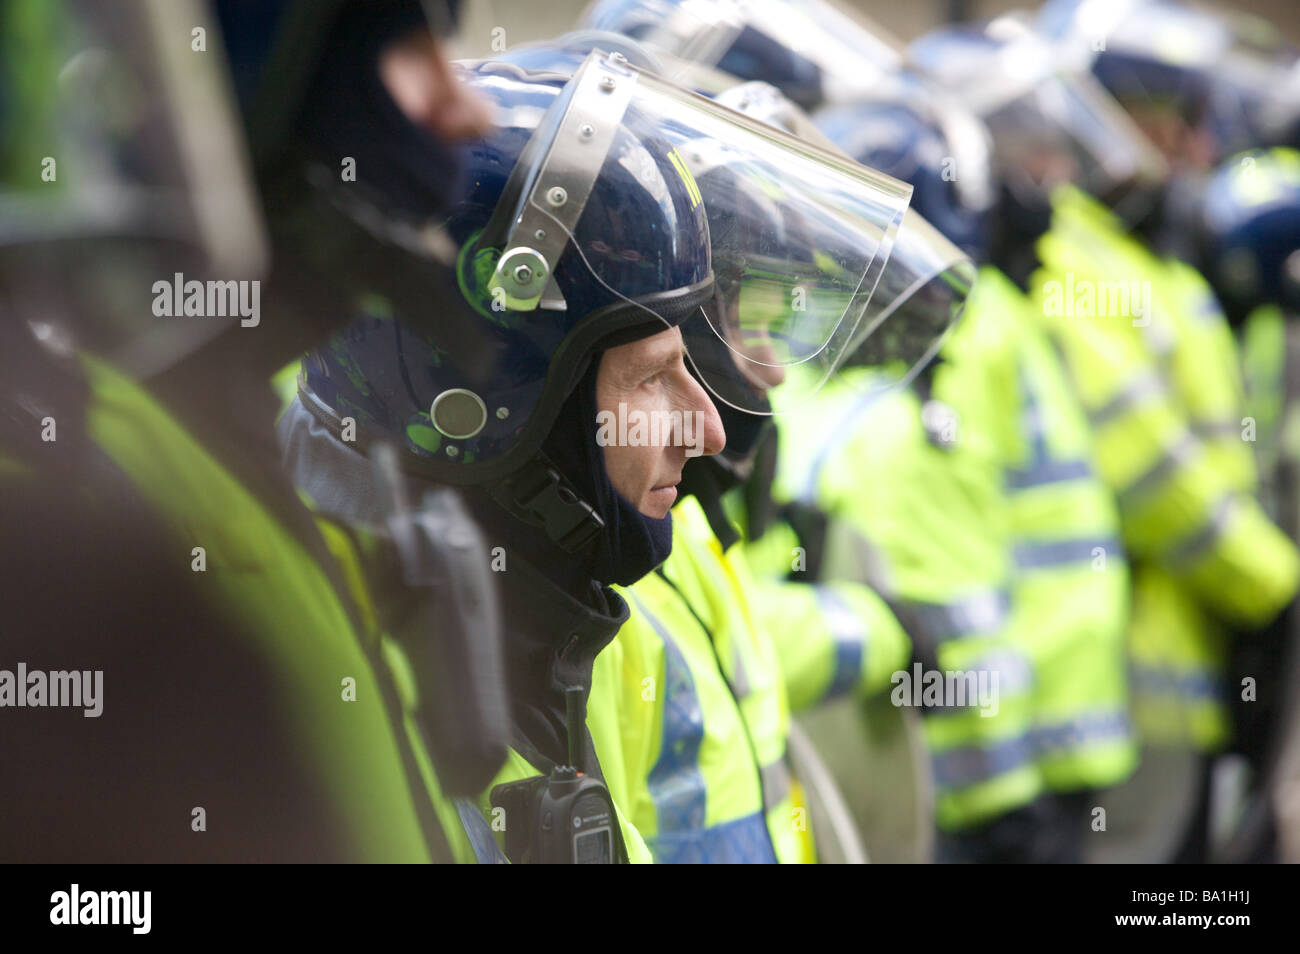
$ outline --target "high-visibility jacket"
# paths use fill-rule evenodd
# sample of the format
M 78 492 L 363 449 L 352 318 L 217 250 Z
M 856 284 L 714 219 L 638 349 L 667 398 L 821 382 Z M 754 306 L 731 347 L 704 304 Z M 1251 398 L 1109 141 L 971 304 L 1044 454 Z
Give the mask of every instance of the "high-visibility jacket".
M 806 862 L 815 860 L 808 812 L 785 758 L 790 712 L 776 650 L 749 602 L 750 582 L 744 565 L 722 548 L 698 502 L 690 496 L 673 507 L 673 553 L 658 571 L 621 590 L 632 612 L 613 643 L 596 658 L 587 722 L 599 751 L 618 752 L 617 759 L 601 758 L 611 793 L 646 842 L 656 862 Z
M 1228 476 L 1233 486 L 1245 494 L 1257 494 L 1258 478 L 1250 435 L 1244 418 L 1246 398 L 1239 350 L 1233 332 L 1208 282 L 1194 267 L 1175 259 L 1163 259 L 1164 275 L 1158 278 L 1161 296 L 1169 301 L 1168 315 L 1175 323 L 1174 345 L 1161 357 L 1166 374 L 1186 410 L 1192 431 L 1202 442 L 1215 467 Z
M 180 560 L 189 561 L 192 544 L 204 547 L 205 571 L 195 574 L 194 592 L 209 597 L 205 615 L 228 620 L 232 652 L 250 653 L 266 671 L 278 694 L 268 726 L 299 741 L 298 762 L 310 772 L 316 796 L 336 821 L 341 855 L 349 860 L 375 862 L 447 860 L 472 861 L 474 856 L 452 801 L 443 794 L 413 719 L 400 672 L 405 660 L 399 648 L 371 625 L 373 617 L 334 585 L 323 559 L 290 523 L 224 465 L 143 387 L 101 361 L 86 356 L 81 359 L 90 393 L 85 422 L 85 436 L 120 470 L 143 505 L 173 539 Z M 266 699 L 238 699 L 239 686 L 231 686 L 233 705 L 264 706 Z M 272 790 L 273 779 L 248 778 L 252 791 Z M 167 674 L 181 686 L 195 674 L 179 670 Z M 220 814 L 214 810 L 215 835 L 196 834 L 193 838 L 220 838 Z M 217 765 L 217 772 L 240 773 L 244 765 Z M 164 779 L 173 767 L 161 761 L 153 769 Z M 354 680 L 350 697 L 341 696 L 344 677 Z M 196 714 L 194 725 L 207 724 L 210 715 Z M 193 634 L 176 632 L 173 639 L 183 642 Z
M 890 688 L 892 674 L 906 667 L 911 657 L 910 639 L 886 603 L 872 588 L 852 578 L 803 583 L 798 576 L 807 566 L 806 544 L 787 521 L 776 520 L 757 541 L 747 541 L 741 551 L 754 581 L 752 603 L 773 637 L 792 710 L 795 714 L 848 693 L 865 695 Z
M 382 517 L 374 502 L 377 494 L 372 465 L 365 457 L 318 424 L 300 400 L 290 400 L 278 425 L 285 466 L 295 481 L 299 494 L 313 510 L 320 528 L 347 571 L 345 576 L 370 630 L 378 631 L 383 615 L 369 592 L 367 580 L 376 580 L 381 588 L 389 568 L 376 562 L 389 544 L 374 532 Z M 483 863 L 504 863 L 507 826 L 504 810 L 491 806 L 491 792 L 497 785 L 545 774 L 551 766 L 529 761 L 527 739 L 516 722 L 514 728 L 524 740 L 516 740 L 492 783 L 474 799 L 458 799 L 448 805 L 459 834 L 470 845 L 470 859 Z M 546 623 L 562 628 L 560 634 L 577 634 L 568 628 L 583 625 L 565 616 L 582 607 L 535 571 L 515 561 L 510 579 Z M 408 713 L 416 712 L 421 683 L 397 641 L 384 637 L 384 657 L 394 671 Z M 651 861 L 644 842 L 615 802 L 623 844 L 631 863 Z M 590 638 L 611 638 L 618 622 L 593 613 L 587 622 Z M 616 736 L 594 752 L 601 767 L 617 761 Z M 418 728 L 408 714 L 408 731 L 418 733 Z M 525 690 L 516 686 L 516 703 Z M 378 600 L 391 595 L 381 589 Z M 538 763 L 546 758 L 535 753 Z
M 1038 762 L 1048 789 L 1064 791 L 1111 786 L 1123 780 L 1136 766 L 1136 752 L 1128 711 L 1125 639 L 1130 602 L 1130 581 L 1115 498 L 1095 471 L 1091 428 L 1043 326 L 1042 316 L 1006 276 L 992 268 L 983 268 L 968 306 L 968 321 L 986 320 L 985 314 L 1000 316 L 1014 351 L 1018 388 L 1007 391 L 1015 397 L 1013 439 L 1005 455 L 1004 481 L 1015 567 L 1012 595 L 1016 628 L 1032 657 L 1035 675 L 1033 735 Z
M 1187 344 L 1185 302 L 1170 294 L 1170 270 L 1122 232 L 1113 215 L 1077 190 L 1065 187 L 1055 195 L 1052 228 L 1037 243 L 1042 266 L 1029 285 L 1070 372 L 1074 387 L 1093 424 L 1099 473 L 1118 496 L 1124 542 L 1134 562 L 1134 612 L 1130 635 L 1135 716 L 1148 741 L 1188 741 L 1211 750 L 1226 739 L 1227 723 L 1219 682 L 1223 667 L 1223 621 L 1253 626 L 1269 621 L 1293 596 L 1300 570 L 1295 550 L 1242 488 L 1243 472 L 1235 455 L 1208 449 L 1195 424 L 1216 419 L 1229 387 L 1219 385 L 1196 419 L 1189 411 L 1190 368 L 1214 369 L 1222 363 L 1188 358 L 1208 349 Z M 1119 288 L 1129 289 L 1128 309 L 1097 308 Z M 1153 565 L 1178 582 L 1181 590 L 1143 576 Z M 1144 711 L 1182 711 L 1183 718 L 1144 718 Z M 1173 724 L 1184 726 L 1176 739 L 1169 735 Z M 1150 308 L 1133 306 L 1135 296 Z
M 874 372 L 854 368 L 833 379 L 814 400 L 776 415 L 781 441 L 775 495 L 779 501 L 796 501 L 823 509 L 830 521 L 842 521 L 859 541 L 859 558 L 850 573 L 873 587 L 885 600 L 910 635 L 915 655 L 931 669 L 982 674 L 988 686 L 996 675 L 997 714 L 981 715 L 977 704 L 928 711 L 924 726 L 932 757 L 938 823 L 949 830 L 969 826 L 1032 802 L 1044 790 L 1033 747 L 1032 662 L 1013 629 L 1011 607 L 1013 568 L 1008 512 L 1003 495 L 999 436 L 967 422 L 1005 420 L 990 408 L 1002 400 L 994 384 L 999 380 L 1015 380 L 1014 371 L 982 359 L 945 364 L 936 369 L 932 393 L 938 398 L 961 392 L 965 400 L 951 445 L 933 441 L 922 423 L 922 401 L 913 391 L 895 389 L 882 394 L 865 383 Z M 965 322 L 946 346 L 947 354 L 981 354 L 991 325 Z M 902 681 L 895 688 L 905 705 L 913 700 Z M 823 574 L 833 580 L 843 568 L 827 564 Z M 960 384 L 966 375 L 978 376 L 978 387 Z
M 1300 459 L 1300 404 L 1294 395 L 1295 387 L 1287 378 L 1295 375 L 1295 331 L 1289 328 L 1281 309 L 1275 305 L 1262 305 L 1248 315 L 1242 327 L 1241 357 L 1246 395 L 1246 415 L 1243 419 L 1248 427 L 1260 479 L 1260 498 L 1267 512 L 1295 539 L 1300 502 L 1295 499 L 1295 468 Z M 1283 479 L 1282 468 L 1291 468 L 1290 481 Z

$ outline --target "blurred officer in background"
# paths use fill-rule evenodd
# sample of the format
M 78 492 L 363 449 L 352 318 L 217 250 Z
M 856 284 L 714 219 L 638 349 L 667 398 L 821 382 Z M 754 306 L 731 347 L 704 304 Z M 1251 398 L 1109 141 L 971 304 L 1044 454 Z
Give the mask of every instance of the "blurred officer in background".
M 1017 759 L 1006 742 L 985 757 L 1005 775 L 1032 761 L 1041 776 L 1045 796 L 990 823 L 992 812 L 973 809 L 941 820 L 957 833 L 944 840 L 945 855 L 955 858 L 1080 860 L 1094 791 L 1123 780 L 1136 762 L 1126 712 L 1123 642 L 1128 606 L 1128 580 L 1114 498 L 1094 472 L 1090 428 L 1042 322 L 1015 285 L 992 265 L 985 265 L 967 304 L 965 336 L 959 334 L 941 356 L 947 366 L 936 369 L 934 398 L 945 401 L 958 416 L 957 442 L 998 455 L 1010 563 L 1011 626 L 1033 669 L 1032 725 L 1024 728 Z M 948 226 L 977 260 L 987 261 L 996 192 L 988 135 L 974 115 L 905 74 L 899 75 L 891 97 L 879 92 L 875 100 L 829 109 L 817 115 L 820 126 L 858 160 L 907 179 L 915 185 L 913 208 Z M 954 465 L 964 456 L 949 453 Z
M 408 726 L 418 715 L 399 693 L 398 659 L 277 465 L 269 373 L 350 315 L 355 287 L 372 285 L 366 263 L 385 258 L 385 275 L 402 276 L 396 236 L 373 233 L 361 205 L 398 194 L 419 221 L 441 212 L 456 196 L 459 160 L 451 142 L 477 133 L 483 113 L 450 78 L 439 35 L 449 27 L 448 7 L 432 32 L 418 3 L 232 3 L 220 5 L 221 26 L 202 3 L 8 3 L 1 32 L 3 178 L 0 425 L 6 507 L 2 576 L 11 618 L 5 647 L 31 669 L 102 670 L 100 712 L 8 710 L 0 750 L 6 769 L 3 850 L 6 859 L 47 861 L 248 860 L 450 861 L 474 858 L 444 787 L 483 784 L 503 758 L 499 687 L 486 665 L 446 675 L 470 727 L 458 746 L 437 748 Z M 358 204 L 344 211 L 321 199 L 308 180 L 306 158 L 315 148 L 356 146 Z M 394 167 L 367 166 L 368 144 L 397 137 L 416 176 L 399 181 Z M 433 291 L 423 266 L 434 250 L 405 243 L 405 280 L 421 298 Z M 243 109 L 242 127 L 228 91 L 224 35 Z M 490 653 L 493 632 L 482 625 L 475 636 Z
M 1200 267 L 1211 282 L 1231 324 L 1241 333 L 1246 387 L 1246 420 L 1256 428 L 1253 446 L 1260 476 L 1260 497 L 1267 512 L 1293 541 L 1300 537 L 1300 468 L 1300 445 L 1296 440 L 1296 405 L 1300 379 L 1300 351 L 1295 340 L 1300 299 L 1300 155 L 1288 148 L 1250 151 L 1227 159 L 1207 181 L 1199 222 Z M 1296 780 L 1300 766 L 1296 732 L 1296 634 L 1293 614 L 1286 614 L 1281 625 L 1253 640 L 1244 640 L 1235 670 L 1257 680 L 1258 698 L 1238 719 L 1234 748 L 1245 755 L 1255 773 L 1252 797 L 1245 803 L 1244 818 L 1222 854 L 1228 860 L 1272 860 L 1275 818 L 1285 821 L 1282 830 L 1294 832 L 1297 815 Z M 1282 846 L 1293 861 L 1298 847 L 1293 843 Z
M 1230 363 L 1222 354 L 1223 336 L 1194 326 L 1184 281 L 1126 230 L 1159 204 L 1163 162 L 1103 92 L 1075 69 L 1060 71 L 1072 58 L 1033 32 L 1022 19 L 1002 18 L 984 26 L 940 31 L 913 44 L 914 55 L 990 122 L 1006 184 L 1000 256 L 1019 280 L 1037 267 L 1026 288 L 1045 314 L 1096 432 L 1098 470 L 1117 495 L 1126 545 L 1135 564 L 1134 610 L 1130 633 L 1135 718 L 1153 759 L 1146 783 L 1173 784 L 1175 795 L 1199 788 L 1201 794 L 1139 827 L 1164 845 L 1147 845 L 1148 857 L 1172 857 L 1184 830 L 1200 834 L 1209 781 L 1208 760 L 1193 772 L 1201 780 L 1175 778 L 1188 746 L 1210 753 L 1223 745 L 1229 729 L 1223 682 L 1227 637 L 1224 625 L 1259 626 L 1276 616 L 1294 594 L 1298 569 L 1294 550 L 1260 510 L 1252 496 L 1248 464 L 1227 442 L 1206 437 L 1204 422 L 1238 419 Z M 1098 123 L 1080 124 L 1081 105 L 1104 117 L 1114 133 L 1100 137 Z M 1121 813 L 1126 819 L 1153 802 L 1134 791 L 1135 804 Z M 1184 858 L 1203 854 L 1195 835 Z M 1157 769 L 1156 756 L 1173 760 L 1173 768 Z M 1082 190 L 1104 200 L 1111 212 Z
M 1164 367 L 1189 415 L 1190 425 L 1221 472 L 1232 476 L 1243 494 L 1258 495 L 1259 483 L 1251 442 L 1257 439 L 1246 411 L 1242 368 L 1232 326 L 1241 322 L 1226 319 L 1206 279 L 1195 269 L 1204 263 L 1197 243 L 1204 192 L 1212 165 L 1239 148 L 1287 138 L 1295 124 L 1297 56 L 1263 20 L 1165 0 L 1133 0 L 1104 6 L 1055 0 L 1040 12 L 1037 24 L 1083 62 L 1161 150 L 1173 174 L 1156 207 L 1138 223 L 1135 230 L 1161 257 L 1162 274 L 1153 277 L 1156 292 L 1170 307 L 1176 331 L 1164 350 Z M 1232 685 L 1247 677 L 1257 682 L 1258 697 L 1231 708 L 1232 748 L 1245 754 L 1257 773 L 1267 746 L 1264 711 L 1276 709 L 1276 656 L 1287 639 L 1291 611 L 1271 619 L 1225 619 L 1232 632 L 1227 651 Z

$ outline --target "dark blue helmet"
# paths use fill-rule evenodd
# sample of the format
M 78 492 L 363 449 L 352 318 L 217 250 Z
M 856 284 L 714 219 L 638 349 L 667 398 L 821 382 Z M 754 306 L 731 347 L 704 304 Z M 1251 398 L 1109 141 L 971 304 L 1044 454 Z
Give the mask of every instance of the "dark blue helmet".
M 615 127 L 603 131 L 606 149 L 588 184 L 576 181 L 545 194 L 558 213 L 577 209 L 578 219 L 517 235 L 520 222 L 544 215 L 532 205 L 538 175 L 583 78 L 531 72 L 510 64 L 483 62 L 463 67 L 458 77 L 490 101 L 497 125 L 469 154 L 470 194 L 451 210 L 444 227 L 458 247 L 455 272 L 459 295 L 427 302 L 428 317 L 474 321 L 480 332 L 474 347 L 451 349 L 381 299 L 369 303 L 364 316 L 303 362 L 308 404 L 339 418 L 354 417 L 361 433 L 396 440 L 429 476 L 452 483 L 484 483 L 507 476 L 533 457 L 597 348 L 636 339 L 684 321 L 713 291 L 705 211 L 675 163 L 672 147 L 652 124 L 630 107 Z M 596 78 L 588 74 L 582 96 Z
M 1238 322 L 1258 304 L 1275 303 L 1293 313 L 1300 313 L 1300 152 L 1289 148 L 1250 151 L 1228 160 L 1212 175 L 1206 188 L 1202 216 L 1202 270 L 1212 284 L 1231 319 Z
M 913 185 L 911 207 L 978 262 L 987 259 L 992 214 L 997 191 L 992 168 L 992 141 L 985 126 L 975 115 L 950 98 L 938 93 L 918 78 L 901 74 L 887 97 L 823 109 L 813 119 L 828 138 L 855 160 Z

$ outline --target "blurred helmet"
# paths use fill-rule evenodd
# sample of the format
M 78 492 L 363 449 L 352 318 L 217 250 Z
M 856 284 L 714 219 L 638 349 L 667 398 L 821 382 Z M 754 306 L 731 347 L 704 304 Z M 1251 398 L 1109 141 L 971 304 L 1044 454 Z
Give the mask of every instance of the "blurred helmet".
M 917 77 L 904 73 L 885 96 L 821 110 L 813 117 L 821 132 L 855 160 L 913 185 L 910 213 L 918 213 L 977 262 L 988 258 L 991 220 L 997 194 L 992 162 L 992 140 L 986 127 L 972 112 Z
M 1240 154 L 1224 163 L 1208 181 L 1202 214 L 1201 267 L 1232 320 L 1241 321 L 1257 304 L 1277 304 L 1294 314 L 1300 314 L 1300 152 L 1289 148 L 1277 147 Z
M 259 325 L 258 346 L 243 352 L 273 366 L 355 313 L 354 297 L 377 289 L 389 298 L 423 302 L 441 289 L 432 279 L 447 272 L 428 268 L 449 245 L 435 227 L 459 181 L 453 149 L 409 120 L 385 90 L 377 63 L 382 43 L 431 26 L 420 0 L 216 0 L 107 0 L 15 0 L 0 8 L 1 152 L 0 268 L 7 270 L 10 307 L 25 317 L 40 315 L 40 339 L 48 345 L 89 349 L 139 378 L 163 372 L 242 320 Z M 233 313 L 232 294 L 253 297 L 253 281 L 272 283 L 257 303 L 277 312 L 274 321 Z M 360 166 L 354 181 L 343 181 L 339 162 L 347 156 Z M 379 155 L 401 155 L 407 175 L 395 175 Z M 427 10 L 446 12 L 447 3 L 429 3 Z M 446 322 L 439 333 L 454 338 Z
M 943 28 L 921 37 L 908 50 L 915 64 L 988 124 L 994 143 L 994 162 L 1000 185 L 1008 198 L 1023 208 L 1047 207 L 1054 187 L 1069 182 L 1105 201 L 1131 222 L 1149 211 L 1169 175 L 1162 156 L 1089 73 L 1072 68 L 1056 46 L 1034 31 L 1022 20 L 1008 15 L 985 23 Z
M 191 54 L 191 37 L 215 29 L 204 4 L 191 0 L 94 3 L 71 0 L 15 0 L 0 8 L 0 267 L 7 304 L 44 345 L 66 354 L 80 348 L 105 356 L 129 372 L 145 377 L 166 369 L 239 321 L 239 317 L 160 317 L 155 282 L 171 283 L 175 275 L 248 281 L 260 279 L 266 266 L 266 245 L 236 113 L 232 108 L 221 53 Z
M 1036 24 L 1045 34 L 1064 44 L 1072 56 L 1090 68 L 1107 90 L 1130 109 L 1159 108 L 1175 114 L 1188 124 L 1211 133 L 1217 152 L 1212 161 L 1234 150 L 1283 141 L 1295 135 L 1300 111 L 1300 56 L 1275 28 L 1262 19 L 1235 12 L 1167 0 L 1050 0 L 1041 10 Z
M 812 110 L 828 102 L 847 102 L 870 92 L 881 77 L 897 69 L 903 60 L 901 45 L 881 29 L 855 13 L 843 11 L 822 0 L 597 0 L 582 17 L 587 27 L 620 32 L 678 60 L 719 70 L 742 80 L 760 80 L 775 86 L 800 107 Z M 690 80 L 670 72 L 669 77 L 689 85 Z

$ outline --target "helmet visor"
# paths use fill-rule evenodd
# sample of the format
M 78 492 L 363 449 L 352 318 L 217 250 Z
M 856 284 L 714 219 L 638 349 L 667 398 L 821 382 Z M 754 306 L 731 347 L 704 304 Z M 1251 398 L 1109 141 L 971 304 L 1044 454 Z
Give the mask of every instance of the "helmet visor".
M 764 388 L 777 383 L 792 366 L 808 366 L 808 389 L 816 390 L 857 345 L 882 332 L 893 303 L 876 296 L 911 194 L 910 187 L 631 67 L 616 58 L 594 53 L 576 74 L 520 161 L 529 167 L 515 172 L 526 181 L 503 242 L 497 277 L 518 305 L 523 291 L 549 306 L 539 277 L 556 261 L 566 273 L 556 292 L 576 284 L 601 288 L 612 305 L 601 310 L 606 319 L 682 327 L 690 358 L 704 383 L 720 398 L 744 410 L 765 413 Z M 676 228 L 666 247 L 689 249 L 703 235 L 700 271 L 646 259 L 637 242 L 660 228 Z M 629 177 L 657 202 L 654 221 L 636 218 L 639 208 L 617 209 L 627 190 L 606 189 L 603 179 Z M 932 340 L 941 330 L 920 329 L 898 341 Z M 535 254 L 538 267 L 516 275 L 516 263 Z M 904 362 L 915 358 L 915 347 L 891 357 Z M 521 290 L 520 276 L 534 283 Z
M 902 45 L 860 13 L 844 11 L 823 0 L 630 0 L 612 0 L 596 4 L 586 16 L 590 26 L 624 32 L 680 60 L 722 70 L 743 79 L 769 81 L 803 106 L 814 107 L 830 102 L 846 102 L 870 93 L 878 80 L 903 64 Z
M 1130 186 L 1153 187 L 1167 178 L 1167 166 L 1156 148 L 1089 74 L 1069 75 L 1015 56 L 1003 56 L 1005 71 L 996 81 L 971 91 L 969 102 L 986 122 L 994 139 L 995 161 L 1001 178 L 1028 203 L 1032 200 L 1045 201 L 1056 186 L 1069 182 L 1096 196 L 1110 196 Z M 1002 54 L 1016 53 L 1011 47 Z

